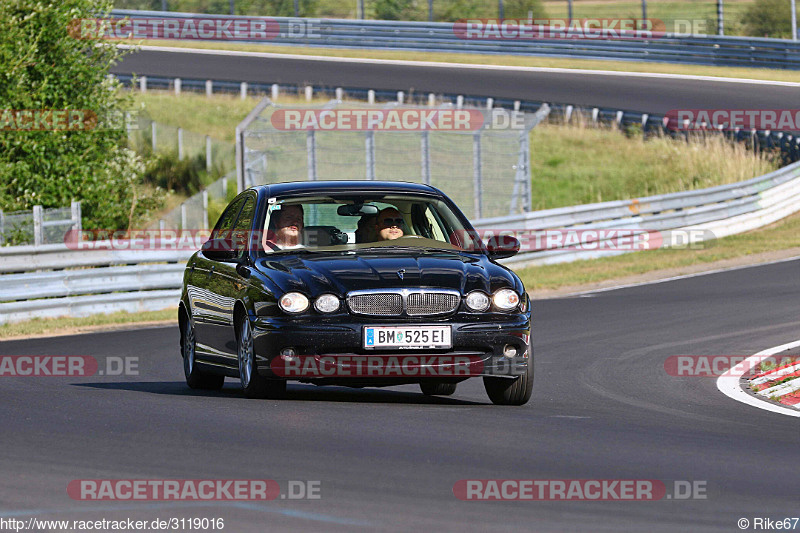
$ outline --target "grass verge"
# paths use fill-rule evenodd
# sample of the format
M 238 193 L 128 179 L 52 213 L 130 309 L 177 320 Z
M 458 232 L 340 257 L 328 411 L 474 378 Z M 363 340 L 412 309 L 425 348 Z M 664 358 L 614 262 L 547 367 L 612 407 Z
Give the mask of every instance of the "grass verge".
M 63 317 L 48 319 L 39 318 L 21 322 L 0 325 L 0 339 L 6 339 L 18 337 L 37 336 L 51 336 L 83 333 L 95 330 L 111 329 L 115 326 L 138 324 L 149 324 L 170 321 L 177 322 L 177 309 L 166 309 L 164 310 L 133 313 L 123 312 L 107 314 L 100 314 L 77 318 L 69 317 Z
M 155 40 L 143 42 L 128 42 L 127 44 L 220 50 L 246 51 L 254 52 L 334 57 L 434 62 L 442 62 L 472 65 L 492 65 L 617 71 L 622 72 L 653 73 L 738 78 L 800 83 L 800 72 L 773 69 L 674 64 L 670 63 L 579 59 L 526 56 L 459 53 L 445 53 L 404 51 L 346 49 L 279 45 L 165 40 Z

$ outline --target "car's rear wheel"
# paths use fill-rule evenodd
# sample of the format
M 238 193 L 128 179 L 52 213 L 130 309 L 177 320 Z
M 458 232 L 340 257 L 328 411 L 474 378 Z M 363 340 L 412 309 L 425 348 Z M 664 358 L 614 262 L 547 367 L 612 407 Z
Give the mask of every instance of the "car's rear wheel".
M 284 396 L 286 389 L 286 381 L 268 379 L 258 374 L 254 350 L 252 332 L 249 320 L 244 316 L 240 321 L 238 330 L 237 341 L 238 364 L 240 380 L 244 393 L 247 398 L 261 399 L 266 398 L 279 398 Z
M 203 372 L 198 366 L 196 362 L 196 339 L 193 327 L 189 319 L 184 319 L 183 332 L 181 339 L 181 346 L 185 378 L 188 386 L 193 389 L 219 390 L 224 385 L 224 376 Z
M 451 395 L 455 393 L 457 385 L 456 383 L 451 383 L 431 381 L 421 381 L 420 387 L 423 394 L 429 396 L 434 396 L 438 395 L 445 396 Z
M 483 378 L 486 391 L 492 403 L 499 405 L 513 405 L 517 406 L 526 404 L 531 397 L 534 377 L 533 358 L 529 357 L 528 363 L 525 374 L 521 375 L 514 379 L 486 376 Z

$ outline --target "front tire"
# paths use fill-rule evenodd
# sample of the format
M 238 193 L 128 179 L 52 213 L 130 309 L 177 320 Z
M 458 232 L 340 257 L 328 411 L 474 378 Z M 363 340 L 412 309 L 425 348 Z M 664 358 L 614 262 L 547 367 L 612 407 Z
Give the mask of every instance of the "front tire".
M 270 380 L 258 374 L 257 369 L 253 343 L 252 332 L 249 320 L 246 316 L 241 319 L 238 329 L 237 346 L 239 373 L 240 380 L 245 396 L 252 399 L 277 398 L 284 397 L 286 390 L 286 380 Z
M 532 354 L 528 360 L 526 373 L 514 379 L 484 376 L 484 384 L 487 394 L 494 405 L 509 405 L 520 406 L 526 404 L 529 400 L 532 394 L 534 376 L 533 359 Z
M 221 389 L 224 383 L 224 376 L 205 372 L 199 369 L 196 360 L 196 339 L 193 326 L 188 318 L 184 320 L 183 333 L 181 340 L 181 346 L 184 372 L 187 385 L 192 389 L 209 390 L 217 390 Z
M 431 381 L 420 381 L 420 387 L 423 394 L 427 396 L 448 396 L 454 394 L 457 387 L 457 383 L 451 383 Z

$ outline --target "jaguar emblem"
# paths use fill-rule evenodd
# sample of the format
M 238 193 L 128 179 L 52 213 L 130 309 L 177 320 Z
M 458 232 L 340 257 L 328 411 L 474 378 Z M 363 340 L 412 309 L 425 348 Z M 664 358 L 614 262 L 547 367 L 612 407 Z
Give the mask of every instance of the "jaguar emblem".
M 397 271 L 397 276 L 398 274 L 399 279 L 403 280 L 404 279 L 405 269 L 401 269 Z

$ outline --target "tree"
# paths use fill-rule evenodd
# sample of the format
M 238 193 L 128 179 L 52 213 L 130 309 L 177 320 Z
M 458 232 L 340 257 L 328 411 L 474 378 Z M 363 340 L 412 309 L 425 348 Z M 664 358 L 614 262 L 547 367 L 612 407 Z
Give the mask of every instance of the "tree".
M 744 13 L 741 20 L 744 27 L 744 32 L 748 35 L 760 37 L 785 38 L 791 38 L 791 10 L 789 0 L 757 0 Z
M 0 120 L 0 208 L 7 210 L 29 209 L 38 204 L 48 207 L 64 207 L 73 199 L 81 201 L 85 228 L 125 228 L 154 205 L 155 196 L 143 188 L 141 182 L 144 166 L 139 156 L 127 148 L 127 133 L 120 118 L 131 101 L 120 90 L 119 82 L 108 77 L 110 66 L 120 59 L 122 53 L 113 43 L 98 36 L 82 39 L 75 31 L 75 20 L 102 16 L 110 10 L 110 2 L 91 0 L 4 0 L 0 5 L 0 110 L 3 114 Z M 93 121 L 80 122 L 72 129 L 39 127 L 44 131 L 20 130 L 22 110 L 44 111 L 63 110 L 85 110 L 98 117 L 97 128 L 87 129 Z M 115 124 L 108 124 L 111 118 L 117 119 Z

